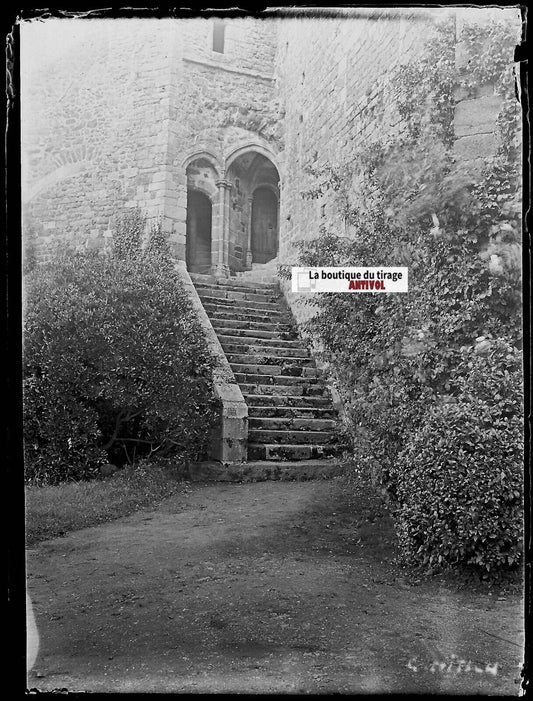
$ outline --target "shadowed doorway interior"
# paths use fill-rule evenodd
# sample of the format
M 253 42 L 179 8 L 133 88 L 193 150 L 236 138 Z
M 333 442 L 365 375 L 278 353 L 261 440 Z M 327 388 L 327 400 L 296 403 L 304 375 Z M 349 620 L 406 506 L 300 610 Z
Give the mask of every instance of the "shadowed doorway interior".
M 251 236 L 251 247 L 253 263 L 266 263 L 276 257 L 278 246 L 278 204 L 277 197 L 271 189 L 264 187 L 258 187 L 253 194 L 252 209 Z
M 211 246 L 212 224 L 212 205 L 208 196 L 196 190 L 189 190 L 187 196 L 186 248 L 186 261 L 188 272 L 199 273 L 209 273 L 211 269 Z

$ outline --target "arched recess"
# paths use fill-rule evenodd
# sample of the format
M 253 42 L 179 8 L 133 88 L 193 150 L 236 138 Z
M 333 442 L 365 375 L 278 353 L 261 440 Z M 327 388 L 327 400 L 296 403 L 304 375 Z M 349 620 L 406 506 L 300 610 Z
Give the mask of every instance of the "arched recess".
M 195 154 L 187 159 L 186 165 L 187 187 L 187 203 L 185 253 L 187 268 L 191 273 L 211 273 L 213 252 L 213 206 L 218 200 L 218 171 L 212 160 L 204 154 Z
M 248 270 L 254 263 L 265 263 L 276 257 L 279 245 L 279 172 L 274 160 L 273 154 L 261 145 L 249 144 L 234 150 L 228 157 L 225 164 L 225 180 L 228 184 L 229 196 L 226 232 L 227 248 L 227 263 L 230 271 Z
M 186 261 L 188 272 L 199 273 L 209 273 L 211 269 L 212 245 L 212 204 L 210 198 L 204 193 L 196 189 L 189 189 L 187 195 L 186 245 Z
M 277 256 L 279 243 L 278 210 L 278 198 L 273 188 L 265 186 L 260 186 L 253 191 L 251 210 L 250 251 L 253 263 L 266 263 L 273 259 Z
M 221 172 L 221 168 L 218 159 L 215 154 L 207 150 L 198 150 L 186 157 L 182 163 L 182 167 L 186 170 L 193 162 L 198 161 L 202 161 L 210 164 L 213 169 L 218 177 Z
M 238 147 L 231 151 L 225 158 L 225 172 L 227 173 L 230 168 L 235 161 L 242 156 L 251 152 L 262 155 L 271 162 L 278 172 L 278 180 L 279 178 L 280 170 L 276 155 L 272 150 L 260 144 L 249 142 Z

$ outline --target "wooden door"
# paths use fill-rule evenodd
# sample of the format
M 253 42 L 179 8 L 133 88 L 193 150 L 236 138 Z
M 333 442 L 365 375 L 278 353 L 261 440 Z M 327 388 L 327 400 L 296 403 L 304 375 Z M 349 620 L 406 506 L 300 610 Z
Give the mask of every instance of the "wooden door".
M 268 188 L 260 187 L 255 190 L 252 203 L 251 232 L 251 245 L 252 259 L 254 263 L 265 263 L 276 257 L 278 249 L 278 203 L 277 198 L 274 192 Z

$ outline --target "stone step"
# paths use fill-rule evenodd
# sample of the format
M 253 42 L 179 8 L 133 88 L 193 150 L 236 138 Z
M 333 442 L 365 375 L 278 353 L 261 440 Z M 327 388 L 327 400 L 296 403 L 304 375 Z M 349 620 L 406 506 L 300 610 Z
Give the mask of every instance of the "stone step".
M 335 456 L 339 450 L 333 445 L 307 445 L 293 444 L 289 445 L 271 444 L 259 444 L 249 443 L 248 448 L 248 461 L 273 460 L 285 460 L 289 461 L 296 460 L 308 460 L 326 458 Z
M 299 393 L 285 394 L 269 392 L 264 394 L 257 392 L 247 392 L 242 386 L 241 388 L 244 398 L 248 406 L 259 407 L 296 408 L 331 409 L 332 405 L 332 401 L 329 394 L 319 395 L 303 395 Z M 276 391 L 280 387 L 274 385 L 267 388 Z
M 255 460 L 240 464 L 231 464 L 225 465 L 215 461 L 208 461 L 191 464 L 191 480 L 197 482 L 213 481 L 222 482 L 252 482 L 270 480 L 297 480 L 326 479 L 335 477 L 346 473 L 348 466 L 338 459 L 309 459 L 296 461 L 290 460 Z
M 250 310 L 242 309 L 228 310 L 212 305 L 203 305 L 211 321 L 218 320 L 230 320 L 247 321 L 261 324 L 266 322 L 277 325 L 282 324 L 292 328 L 294 324 L 292 317 L 286 312 L 279 310 Z
M 230 278 L 227 280 L 219 280 L 217 284 L 220 287 L 224 287 L 228 289 L 242 288 L 255 289 L 260 291 L 267 290 L 279 290 L 279 281 L 271 276 L 260 275 L 256 276 L 245 276 Z
M 272 355 L 267 348 L 264 352 L 258 352 L 254 353 L 252 348 L 250 352 L 245 354 L 226 352 L 226 356 L 231 364 L 244 364 L 249 365 L 258 364 L 264 366 L 279 366 L 282 368 L 292 368 L 315 367 L 314 360 L 309 357 L 295 357 L 279 355 Z M 291 374 L 282 372 L 281 374 Z
M 234 372 L 235 379 L 238 384 L 260 384 L 292 386 L 300 386 L 304 387 L 311 386 L 318 384 L 316 377 L 301 377 L 289 375 L 267 375 L 255 373 Z
M 248 406 L 248 416 L 250 421 L 253 418 L 272 418 L 317 419 L 337 419 L 337 410 L 330 406 L 319 407 L 291 406 L 256 406 L 250 403 Z M 253 395 L 249 397 L 251 403 L 254 399 Z
M 296 365 L 291 366 L 287 366 L 263 364 L 241 364 L 230 361 L 231 368 L 235 374 L 248 376 L 253 375 L 259 375 L 275 377 L 278 376 L 286 377 L 290 376 L 296 378 L 315 378 L 319 376 L 319 372 L 316 367 L 304 367 Z
M 253 284 L 255 283 L 264 284 L 279 285 L 279 278 L 270 274 L 259 274 L 255 275 L 247 275 L 240 278 L 236 278 L 236 281 L 242 281 Z
M 254 431 L 254 436 L 257 430 L 268 432 L 274 431 L 289 432 L 299 431 L 306 432 L 310 435 L 315 432 L 332 431 L 335 427 L 336 421 L 332 419 L 322 418 L 282 417 L 257 417 L 249 415 L 249 429 Z M 297 443 L 301 441 L 289 441 L 295 443 Z M 261 442 L 259 439 L 253 442 Z M 272 443 L 277 441 L 268 441 Z
M 297 330 L 293 323 L 270 321 L 266 319 L 263 321 L 258 321 L 236 318 L 219 318 L 216 314 L 210 318 L 214 328 L 221 326 L 225 328 L 255 330 L 265 330 L 282 333 L 286 333 Z
M 334 442 L 334 433 L 325 431 L 299 430 L 253 429 L 249 429 L 248 439 L 250 443 L 259 444 L 272 444 L 289 445 L 312 444 L 326 445 Z
M 275 384 L 251 384 L 243 383 L 239 385 L 243 394 L 254 395 L 275 395 L 278 397 L 296 396 L 307 397 L 329 397 L 327 390 L 323 385 L 318 383 L 314 384 L 283 385 Z M 331 402 L 331 398 L 326 401 Z
M 223 326 L 213 322 L 213 326 L 218 336 L 222 337 L 229 336 L 238 336 L 262 342 L 263 339 L 272 339 L 278 341 L 294 341 L 298 340 L 297 331 L 286 331 L 253 329 Z
M 226 288 L 241 287 L 274 288 L 279 288 L 279 280 L 275 277 L 262 274 L 254 275 L 248 275 L 244 274 L 228 278 L 218 278 L 211 275 L 201 274 L 194 273 L 191 277 L 195 284 L 205 286 L 228 287 Z
M 190 277 L 194 285 L 201 284 L 218 285 L 218 278 L 211 274 L 205 274 L 189 272 Z
M 274 312 L 278 312 L 281 314 L 288 314 L 292 319 L 292 314 L 290 310 L 284 302 L 279 300 L 275 300 L 268 302 L 252 301 L 248 301 L 244 299 L 235 299 L 228 297 L 208 297 L 203 295 L 199 295 L 203 305 L 215 309 L 219 309 L 223 311 L 239 311 L 244 310 L 257 313 Z
M 240 278 L 232 279 L 231 285 L 221 284 L 219 286 L 229 289 L 239 291 L 243 289 L 260 292 L 279 292 L 280 289 L 278 281 L 262 276 L 264 277 L 238 279 Z
M 209 304 L 212 308 L 223 309 L 247 310 L 254 311 L 279 311 L 281 308 L 279 301 L 273 302 L 262 302 L 258 301 L 254 302 L 248 302 L 245 300 L 240 300 L 199 295 L 205 309 Z
M 246 299 L 262 301 L 273 301 L 279 299 L 281 295 L 279 288 L 270 286 L 261 287 L 255 286 L 233 285 L 235 286 L 199 284 L 195 286 L 200 296 L 208 296 L 232 299 Z
M 252 353 L 256 352 L 261 353 L 265 352 L 274 353 L 279 353 L 284 356 L 299 357 L 309 357 L 310 353 L 303 343 L 300 339 L 287 339 L 267 338 L 255 339 L 239 336 L 232 333 L 228 334 L 217 333 L 218 337 L 225 351 L 241 353 L 248 352 Z
M 338 454 L 340 450 L 335 430 L 337 414 L 327 387 L 320 379 L 319 372 L 305 344 L 299 336 L 295 321 L 282 296 L 277 281 L 261 284 L 251 278 L 216 282 L 196 277 L 195 284 L 207 314 L 219 339 L 249 408 L 248 461 L 264 461 L 267 465 L 277 461 L 307 462 L 321 460 Z

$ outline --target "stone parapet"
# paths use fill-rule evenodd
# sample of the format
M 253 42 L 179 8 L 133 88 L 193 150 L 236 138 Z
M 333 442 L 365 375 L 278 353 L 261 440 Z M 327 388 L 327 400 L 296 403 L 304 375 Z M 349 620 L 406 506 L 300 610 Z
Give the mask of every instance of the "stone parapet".
M 213 377 L 214 388 L 215 394 L 220 403 L 220 420 L 211 442 L 210 451 L 210 457 L 224 464 L 228 464 L 245 462 L 247 458 L 248 428 L 248 409 L 240 388 L 235 380 L 233 372 L 204 308 L 188 272 L 184 261 L 175 261 L 175 267 L 183 283 L 186 292 L 193 306 L 205 335 L 210 350 L 216 361 Z

